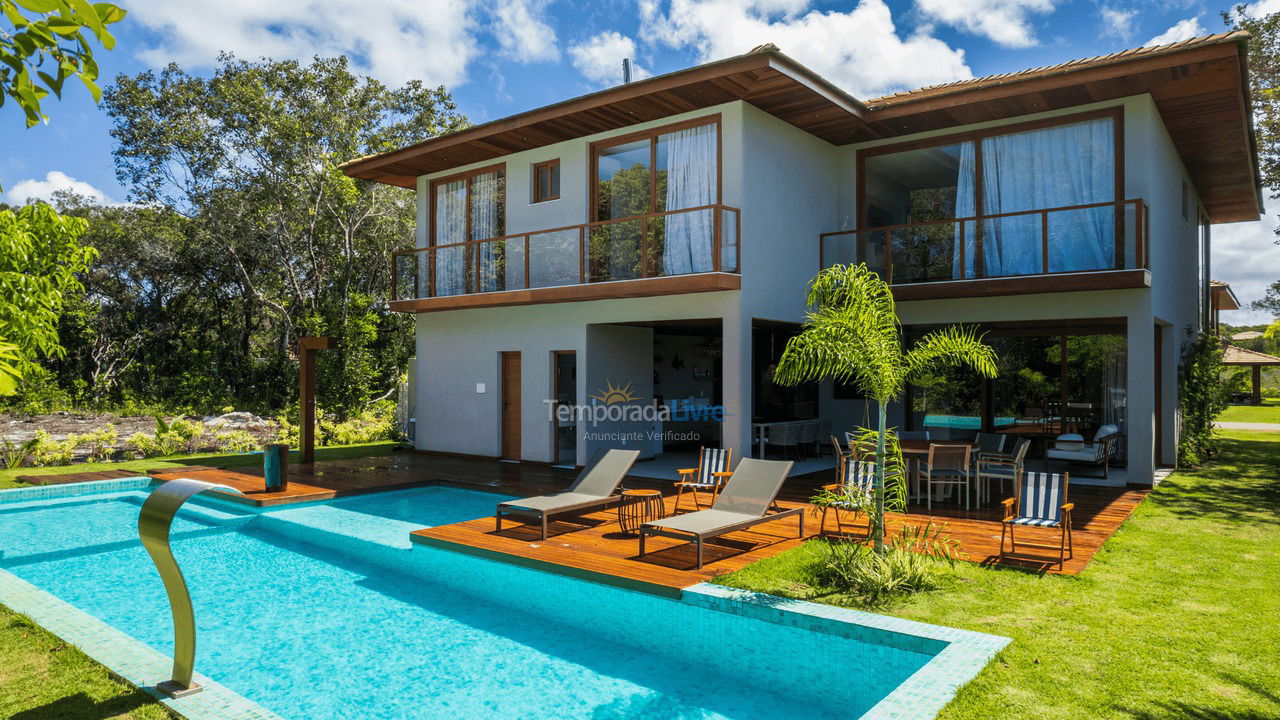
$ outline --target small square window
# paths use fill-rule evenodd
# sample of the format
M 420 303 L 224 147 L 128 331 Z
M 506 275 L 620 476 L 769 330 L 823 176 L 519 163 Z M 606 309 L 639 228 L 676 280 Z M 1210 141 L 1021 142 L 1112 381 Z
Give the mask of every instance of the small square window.
M 532 188 L 533 186 L 532 203 L 538 203 L 558 199 L 560 195 L 560 161 L 556 159 L 533 165 Z

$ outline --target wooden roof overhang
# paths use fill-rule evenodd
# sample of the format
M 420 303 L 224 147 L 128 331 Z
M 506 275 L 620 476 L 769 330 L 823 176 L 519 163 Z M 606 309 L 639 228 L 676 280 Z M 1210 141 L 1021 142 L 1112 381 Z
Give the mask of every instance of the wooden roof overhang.
M 769 45 L 746 54 L 623 85 L 473 127 L 398 150 L 350 161 L 341 167 L 350 176 L 412 188 L 417 177 L 556 143 L 737 100 L 745 101 L 837 146 L 1003 119 L 1147 93 L 1151 95 L 1199 193 L 1212 223 L 1257 220 L 1262 206 L 1247 79 L 1246 32 L 1232 32 L 1154 48 L 1141 48 L 1049 67 L 957 82 L 883 97 L 863 103 Z
M 1246 33 L 1233 32 L 1155 48 L 1143 48 L 1056 66 L 923 89 L 868 101 L 870 130 L 879 136 L 908 134 L 1001 119 L 1149 93 L 1188 171 L 1212 223 L 1257 220 L 1262 207 L 1247 76 Z
M 350 176 L 411 188 L 415 187 L 415 177 L 611 130 L 615 130 L 741 99 L 833 144 L 847 144 L 869 133 L 860 117 L 866 110 L 862 103 L 803 66 L 775 50 L 763 49 L 736 57 L 626 84 L 441 136 L 405 148 L 344 163 L 342 169 Z

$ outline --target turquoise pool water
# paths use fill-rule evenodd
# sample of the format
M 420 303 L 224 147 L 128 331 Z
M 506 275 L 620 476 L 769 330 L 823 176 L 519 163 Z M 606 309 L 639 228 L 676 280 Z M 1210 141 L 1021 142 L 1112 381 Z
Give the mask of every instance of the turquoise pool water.
M 452 718 L 648 718 L 674 720 L 859 717 L 942 651 L 946 643 L 880 631 L 833 634 L 440 550 L 409 545 L 407 530 L 490 514 L 499 495 L 440 487 L 369 496 L 255 514 L 221 503 L 189 504 L 173 527 L 174 549 L 191 585 L 199 629 L 198 671 L 289 720 Z M 171 628 L 162 586 L 136 536 L 137 513 L 147 492 L 139 490 L 0 507 L 0 566 L 163 653 L 171 652 Z

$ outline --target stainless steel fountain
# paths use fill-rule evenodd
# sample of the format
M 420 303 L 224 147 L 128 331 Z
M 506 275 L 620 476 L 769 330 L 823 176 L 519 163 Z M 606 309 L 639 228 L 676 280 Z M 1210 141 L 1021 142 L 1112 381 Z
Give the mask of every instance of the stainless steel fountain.
M 175 636 L 173 669 L 171 679 L 157 685 L 157 691 L 176 699 L 197 693 L 203 688 L 193 681 L 196 635 L 193 607 L 185 579 L 172 553 L 170 545 L 170 529 L 176 513 L 190 497 L 208 490 L 220 490 L 240 494 L 234 487 L 183 478 L 163 483 L 154 489 L 142 506 L 138 524 L 140 538 L 160 574 L 170 603 Z

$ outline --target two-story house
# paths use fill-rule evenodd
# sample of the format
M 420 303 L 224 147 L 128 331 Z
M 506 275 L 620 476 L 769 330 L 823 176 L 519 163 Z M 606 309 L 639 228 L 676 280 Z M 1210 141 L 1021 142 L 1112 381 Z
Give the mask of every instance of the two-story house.
M 1230 33 L 859 101 L 769 45 L 732 58 L 612 88 L 345 164 L 348 175 L 417 190 L 418 249 L 396 254 L 393 310 L 415 314 L 417 338 L 413 401 L 418 449 L 534 462 L 582 464 L 597 447 L 630 445 L 653 457 L 687 452 L 701 442 L 757 454 L 760 434 L 778 421 L 817 417 L 824 433 L 864 422 L 869 409 L 855 391 L 831 385 L 783 389 L 770 381 L 773 364 L 803 319 L 806 283 L 824 264 L 865 261 L 891 282 L 908 341 L 931 326 L 964 322 L 980 326 L 1000 355 L 1000 377 L 989 381 L 954 372 L 918 382 L 890 416 L 899 426 L 956 438 L 979 430 L 1040 435 L 1070 427 L 1085 434 L 1106 423 L 1121 428 L 1113 477 L 1150 484 L 1156 466 L 1174 462 L 1181 348 L 1210 322 L 1209 229 L 1212 224 L 1258 219 L 1261 206 L 1246 75 L 1245 34 Z

